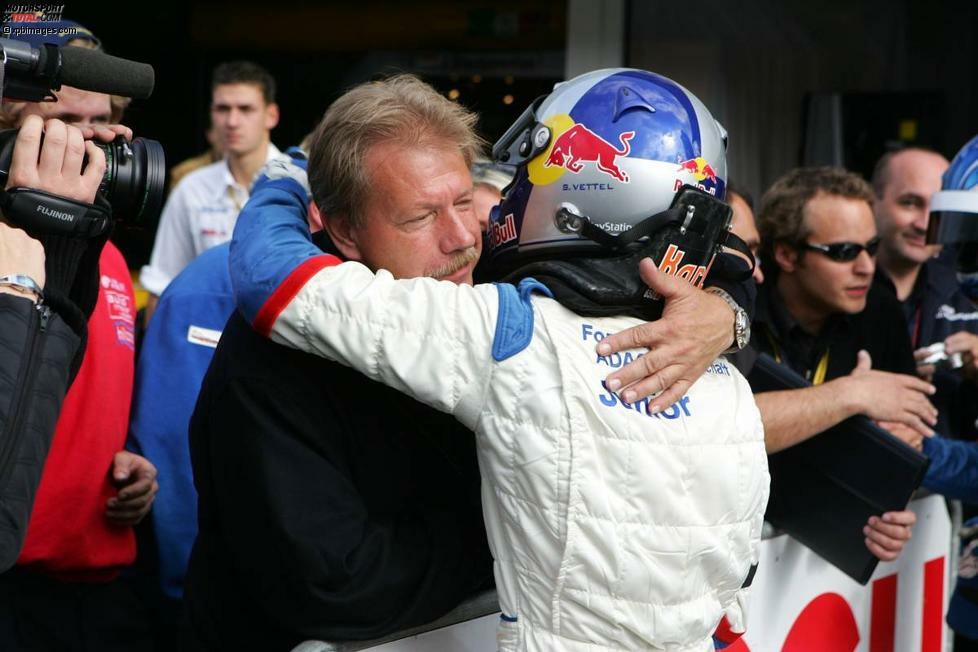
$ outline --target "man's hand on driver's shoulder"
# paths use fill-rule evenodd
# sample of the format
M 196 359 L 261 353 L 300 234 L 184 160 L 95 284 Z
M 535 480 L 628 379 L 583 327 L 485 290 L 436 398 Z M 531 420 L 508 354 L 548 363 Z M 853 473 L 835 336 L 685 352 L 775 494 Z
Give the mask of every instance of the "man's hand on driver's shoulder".
M 650 403 L 649 412 L 659 412 L 679 400 L 714 360 L 731 345 L 734 331 L 734 314 L 730 306 L 721 298 L 706 292 L 677 277 L 660 272 L 650 258 L 646 258 L 640 264 L 640 274 L 649 287 L 663 297 L 665 304 L 662 316 L 658 321 L 644 323 L 605 338 L 597 346 L 597 352 L 602 355 L 637 348 L 648 348 L 647 353 L 608 376 L 606 380 L 608 388 L 629 403 L 660 392 Z

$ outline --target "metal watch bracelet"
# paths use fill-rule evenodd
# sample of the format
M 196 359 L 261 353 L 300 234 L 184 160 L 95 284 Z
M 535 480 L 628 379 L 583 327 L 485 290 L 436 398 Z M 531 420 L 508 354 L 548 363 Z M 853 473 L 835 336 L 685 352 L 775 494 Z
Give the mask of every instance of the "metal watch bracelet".
M 724 352 L 724 354 L 733 353 L 741 350 L 749 344 L 750 336 L 750 321 L 745 310 L 736 302 L 730 294 L 721 288 L 717 287 L 708 287 L 705 291 L 722 299 L 730 306 L 734 313 L 733 345 Z
M 35 295 L 35 303 L 41 303 L 43 300 L 43 290 L 32 277 L 22 274 L 0 275 L 0 286 L 4 286 L 11 287 L 22 292 Z

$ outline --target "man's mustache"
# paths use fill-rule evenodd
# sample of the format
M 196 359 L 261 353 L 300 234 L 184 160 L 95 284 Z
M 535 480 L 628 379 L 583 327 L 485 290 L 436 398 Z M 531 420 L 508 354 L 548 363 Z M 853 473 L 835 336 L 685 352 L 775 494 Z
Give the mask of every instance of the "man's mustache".
M 464 250 L 451 259 L 448 263 L 427 273 L 427 276 L 439 279 L 452 274 L 465 267 L 478 261 L 479 255 L 478 249 L 474 246 Z

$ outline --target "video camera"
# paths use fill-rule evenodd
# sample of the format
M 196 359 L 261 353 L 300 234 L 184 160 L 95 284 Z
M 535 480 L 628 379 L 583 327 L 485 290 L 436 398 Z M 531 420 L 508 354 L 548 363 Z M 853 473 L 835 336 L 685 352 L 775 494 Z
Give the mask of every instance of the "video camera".
M 99 192 L 103 201 L 88 205 L 38 190 L 18 188 L 0 192 L 0 207 L 9 219 L 32 233 L 94 237 L 104 234 L 111 225 L 111 213 L 119 220 L 131 224 L 156 220 L 162 207 L 166 169 L 163 148 L 158 141 L 136 137 L 131 143 L 120 137 L 111 143 L 96 143 L 105 153 L 107 166 Z M 29 43 L 0 37 L 0 99 L 34 102 L 58 100 L 53 93 L 65 84 L 84 90 L 144 99 L 151 95 L 154 84 L 154 71 L 150 65 L 118 58 L 87 48 L 47 44 L 38 49 Z M 18 129 L 0 131 L 0 189 L 6 185 Z M 105 202 L 112 208 L 111 212 L 104 207 Z

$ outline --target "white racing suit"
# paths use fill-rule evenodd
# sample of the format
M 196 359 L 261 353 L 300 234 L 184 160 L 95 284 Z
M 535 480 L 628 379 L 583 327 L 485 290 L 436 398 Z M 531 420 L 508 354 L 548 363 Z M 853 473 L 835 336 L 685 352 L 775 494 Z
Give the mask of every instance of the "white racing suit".
M 757 558 L 769 482 L 761 421 L 748 384 L 734 367 L 719 358 L 680 401 L 654 416 L 647 413 L 647 400 L 629 406 L 603 386 L 605 375 L 642 354 L 640 350 L 600 357 L 594 347 L 604 336 L 640 323 L 631 317 L 582 318 L 558 304 L 541 284 L 463 286 L 426 278 L 404 280 L 320 253 L 310 242 L 303 220 L 305 199 L 292 178 L 259 181 L 239 221 L 232 250 L 232 272 L 242 312 L 274 341 L 340 362 L 454 417 L 477 433 L 484 513 L 493 556 L 501 616 L 498 637 L 500 650 L 552 651 L 642 650 L 713 651 L 712 635 L 724 613 L 735 632 L 744 629 L 746 589 L 741 588 Z

